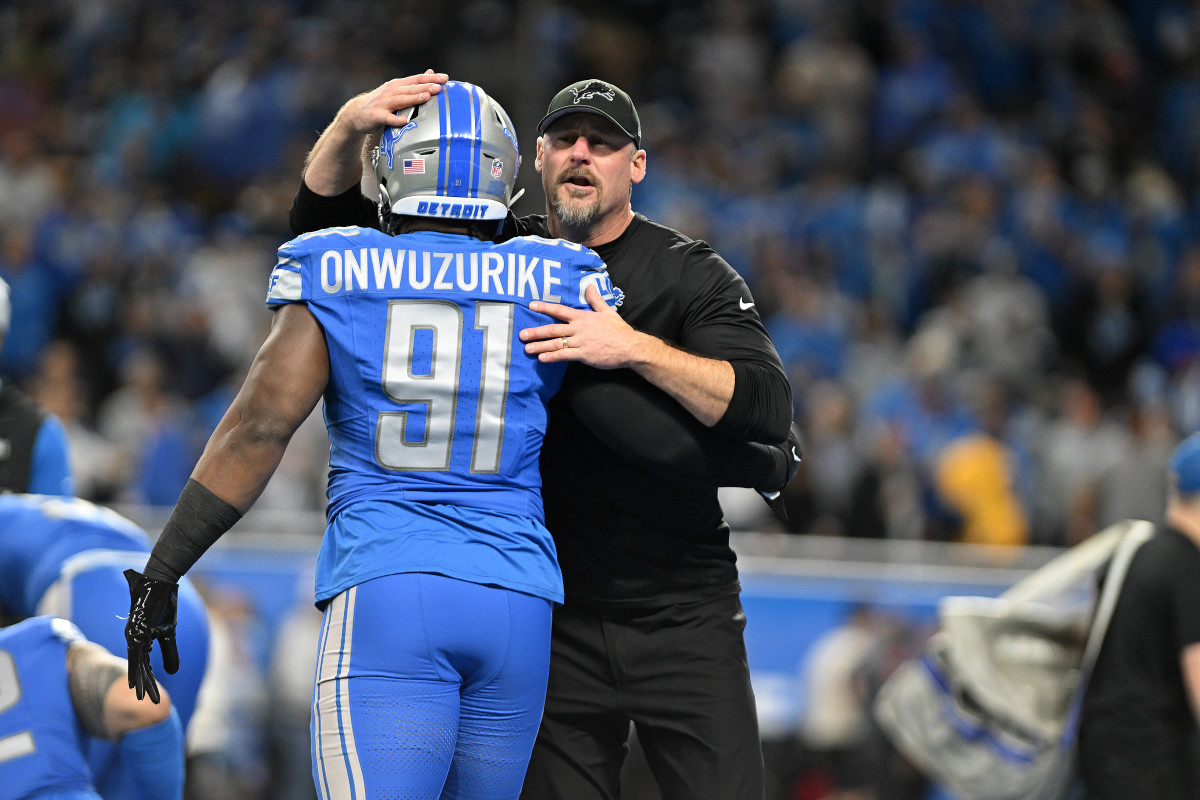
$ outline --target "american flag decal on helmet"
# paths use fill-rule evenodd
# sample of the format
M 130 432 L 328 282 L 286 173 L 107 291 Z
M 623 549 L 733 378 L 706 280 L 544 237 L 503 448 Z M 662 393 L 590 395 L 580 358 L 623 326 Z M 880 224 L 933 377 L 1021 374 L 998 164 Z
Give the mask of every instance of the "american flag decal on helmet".
M 403 159 L 403 174 L 425 174 L 425 159 Z

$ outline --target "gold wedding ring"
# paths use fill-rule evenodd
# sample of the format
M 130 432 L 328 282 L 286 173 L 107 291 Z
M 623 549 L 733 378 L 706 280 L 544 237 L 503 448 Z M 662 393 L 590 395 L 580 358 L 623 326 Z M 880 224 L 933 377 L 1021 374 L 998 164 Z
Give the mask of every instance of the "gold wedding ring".
M 568 346 L 567 341 L 567 337 L 562 337 L 560 340 L 560 349 L 566 349 Z

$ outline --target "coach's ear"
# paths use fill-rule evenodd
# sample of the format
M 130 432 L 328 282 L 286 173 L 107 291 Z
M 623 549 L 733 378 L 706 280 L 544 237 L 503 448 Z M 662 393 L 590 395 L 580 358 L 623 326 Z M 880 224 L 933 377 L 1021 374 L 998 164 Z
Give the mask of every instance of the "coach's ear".
M 543 137 L 539 136 L 536 140 L 536 152 L 534 164 L 535 171 L 540 174 L 543 170 Z
M 645 150 L 641 149 L 636 149 L 631 158 L 630 169 L 630 177 L 633 184 L 640 183 L 644 178 L 646 174 L 646 165 L 647 155 Z

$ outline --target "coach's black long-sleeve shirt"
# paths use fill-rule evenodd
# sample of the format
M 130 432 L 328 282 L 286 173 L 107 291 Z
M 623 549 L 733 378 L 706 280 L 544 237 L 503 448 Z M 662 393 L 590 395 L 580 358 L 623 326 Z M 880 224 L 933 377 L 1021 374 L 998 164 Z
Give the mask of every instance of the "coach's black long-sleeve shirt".
M 569 605 L 600 610 L 655 607 L 739 590 L 734 555 L 717 497 L 717 485 L 732 482 L 690 474 L 671 481 L 644 458 L 633 458 L 623 449 L 640 440 L 654 441 L 653 432 L 644 432 L 646 401 L 660 410 L 668 397 L 631 370 L 599 370 L 573 363 L 552 405 L 541 460 L 546 523 L 555 539 Z M 756 311 L 752 297 L 742 278 L 709 245 L 637 215 L 618 240 L 594 248 L 607 264 L 612 282 L 626 294 L 618 313 L 633 327 L 698 355 L 732 363 L 736 385 L 729 408 L 714 428 L 732 439 L 776 443 L 786 439 L 791 418 L 791 394 L 781 362 Z M 302 185 L 291 210 L 291 225 L 296 234 L 331 226 L 348 224 L 379 227 L 374 205 L 356 189 L 331 199 L 317 195 Z M 505 234 L 548 236 L 544 216 L 509 218 Z M 723 465 L 718 457 L 705 465 L 718 473 Z M 594 423 L 594 413 L 604 413 L 605 424 Z M 620 437 L 620 427 L 633 434 Z

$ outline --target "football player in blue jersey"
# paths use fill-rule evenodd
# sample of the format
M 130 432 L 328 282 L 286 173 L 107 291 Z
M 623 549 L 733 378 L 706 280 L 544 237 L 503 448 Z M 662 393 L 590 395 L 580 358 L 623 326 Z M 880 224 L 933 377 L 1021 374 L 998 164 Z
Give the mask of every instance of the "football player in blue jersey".
M 70 620 L 93 642 L 116 654 L 124 654 L 125 643 L 120 625 L 115 624 L 114 609 L 121 609 L 129 589 L 123 570 L 144 564 L 151 547 L 151 540 L 138 525 L 109 509 L 75 498 L 17 494 L 0 496 L 0 607 L 8 619 L 18 620 L 46 613 Z M 209 631 L 204 604 L 192 584 L 183 582 L 178 599 L 178 618 L 185 666 L 164 680 L 185 729 L 192 716 L 207 663 Z M 109 800 L 120 800 L 131 796 L 131 757 L 124 751 L 126 744 L 95 739 L 87 749 L 98 792 Z
M 131 792 L 123 796 L 143 800 L 177 800 L 182 797 L 184 770 L 183 735 L 179 717 L 164 690 L 161 705 L 140 701 L 126 684 L 126 662 L 87 640 L 73 623 L 50 616 L 36 616 L 0 631 L 0 800 L 99 800 L 83 743 L 90 737 L 119 741 L 133 759 Z
M 531 236 L 493 242 L 510 206 L 520 156 L 511 120 L 498 104 L 474 84 L 452 82 L 413 112 L 407 125 L 389 130 L 373 153 L 382 230 L 348 227 L 317 231 L 283 244 L 267 290 L 274 323 L 238 395 L 208 443 L 141 575 L 130 571 L 131 608 L 127 626 L 131 684 L 154 697 L 155 677 L 148 657 L 156 638 L 169 650 L 175 634 L 171 609 L 180 575 L 251 506 L 275 469 L 293 432 L 321 399 L 331 444 L 326 532 L 317 561 L 316 602 L 324 611 L 311 723 L 314 780 L 321 798 L 517 798 L 546 696 L 552 607 L 564 598 L 554 544 L 543 523 L 538 462 L 550 398 L 560 385 L 566 363 L 547 363 L 524 353 L 517 331 L 551 321 L 528 307 L 535 300 L 598 310 L 621 302 L 599 257 L 579 244 Z

